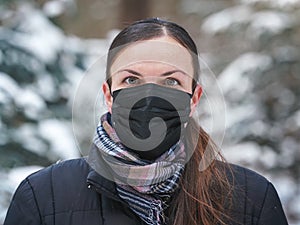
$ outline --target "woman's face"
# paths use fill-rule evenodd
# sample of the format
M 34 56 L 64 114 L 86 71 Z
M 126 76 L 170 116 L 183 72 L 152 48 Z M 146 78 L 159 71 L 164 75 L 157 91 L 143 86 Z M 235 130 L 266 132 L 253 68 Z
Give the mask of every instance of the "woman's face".
M 179 44 L 176 40 L 168 36 L 165 36 L 157 38 L 139 42 L 132 44 L 120 51 L 112 64 L 110 69 L 111 79 L 111 90 L 106 82 L 104 83 L 102 88 L 105 96 L 106 103 L 110 112 L 113 100 L 111 94 L 113 92 L 120 89 L 138 86 L 148 83 L 152 83 L 166 87 L 180 90 L 194 95 L 191 99 L 191 114 L 192 114 L 200 98 L 202 90 L 199 84 L 195 89 L 193 94 L 192 92 L 193 76 L 194 72 L 191 55 L 187 49 Z

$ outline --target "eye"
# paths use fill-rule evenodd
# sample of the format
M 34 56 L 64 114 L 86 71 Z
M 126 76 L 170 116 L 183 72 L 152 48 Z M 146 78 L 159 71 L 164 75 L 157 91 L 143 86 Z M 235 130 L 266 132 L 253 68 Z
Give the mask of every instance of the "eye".
M 175 86 L 180 84 L 178 80 L 173 78 L 167 78 L 165 81 L 165 85 L 170 86 Z
M 122 81 L 129 85 L 135 85 L 139 83 L 139 79 L 137 77 L 131 76 L 126 78 Z

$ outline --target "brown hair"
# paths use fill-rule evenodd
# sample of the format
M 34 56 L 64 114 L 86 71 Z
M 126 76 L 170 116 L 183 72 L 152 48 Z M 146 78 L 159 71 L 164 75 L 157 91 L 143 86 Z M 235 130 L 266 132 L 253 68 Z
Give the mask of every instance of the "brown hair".
M 173 198 L 167 213 L 170 217 L 170 224 L 176 225 L 195 224 L 211 225 L 216 224 L 226 224 L 226 221 L 229 217 L 229 210 L 230 202 L 229 202 L 232 186 L 227 178 L 227 173 L 231 171 L 229 164 L 225 163 L 224 159 L 219 152 L 217 147 L 206 132 L 202 128 L 198 126 L 194 119 L 190 119 L 187 129 L 187 141 L 186 139 L 187 150 L 192 154 L 186 165 L 184 173 L 180 181 L 180 187 L 175 198 Z M 134 42 L 144 40 L 148 40 L 157 37 L 168 35 L 176 40 L 190 51 L 193 61 L 194 74 L 193 91 L 196 86 L 196 82 L 199 76 L 199 65 L 197 48 L 194 42 L 186 30 L 174 23 L 155 18 L 151 18 L 134 23 L 124 29 L 116 36 L 111 45 L 108 54 L 106 72 L 107 83 L 111 86 L 110 72 L 110 68 L 115 58 L 122 47 Z M 200 163 L 205 164 L 205 170 L 199 171 Z M 211 159 L 207 161 L 207 157 Z
M 171 201 L 169 212 L 172 225 L 197 224 L 205 225 L 226 224 L 231 220 L 229 213 L 231 205 L 232 185 L 228 178 L 232 172 L 230 167 L 219 152 L 217 147 L 206 132 L 202 128 L 198 126 L 194 119 L 191 119 L 187 129 L 187 147 L 193 154 L 189 161 L 187 162 L 183 176 L 180 182 L 180 188 L 178 193 L 175 198 Z M 200 170 L 200 163 L 202 163 L 201 168 L 205 168 L 204 170 Z

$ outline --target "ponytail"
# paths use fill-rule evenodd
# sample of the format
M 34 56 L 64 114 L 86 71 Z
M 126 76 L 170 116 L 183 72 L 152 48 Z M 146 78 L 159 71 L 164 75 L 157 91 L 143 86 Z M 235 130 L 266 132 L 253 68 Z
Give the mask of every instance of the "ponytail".
M 187 139 L 187 150 L 192 153 L 191 157 L 187 163 L 184 173 L 180 182 L 180 188 L 177 195 L 172 201 L 169 211 L 169 214 L 172 220 L 170 224 L 175 225 L 186 225 L 184 224 L 195 225 L 209 225 L 220 224 L 225 225 L 229 218 L 228 211 L 229 213 L 230 202 L 228 202 L 232 193 L 232 185 L 227 178 L 228 174 L 227 173 L 231 171 L 229 164 L 225 162 L 217 147 L 212 141 L 207 133 L 202 128 L 198 126 L 195 120 L 191 119 L 187 127 L 186 135 Z M 199 169 L 201 163 L 201 167 L 207 169 L 201 170 Z

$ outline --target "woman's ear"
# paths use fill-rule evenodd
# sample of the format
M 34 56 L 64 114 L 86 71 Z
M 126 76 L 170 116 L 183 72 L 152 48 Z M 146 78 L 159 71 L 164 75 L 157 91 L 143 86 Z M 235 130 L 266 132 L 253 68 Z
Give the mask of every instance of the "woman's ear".
M 196 109 L 197 106 L 199 102 L 202 95 L 202 88 L 200 84 L 197 84 L 197 85 L 194 91 L 193 95 L 191 99 L 191 108 L 190 117 L 191 117 Z
M 113 97 L 112 97 L 110 88 L 107 82 L 104 82 L 102 85 L 102 90 L 104 95 L 105 101 L 106 104 L 109 112 L 112 113 L 112 107 Z

